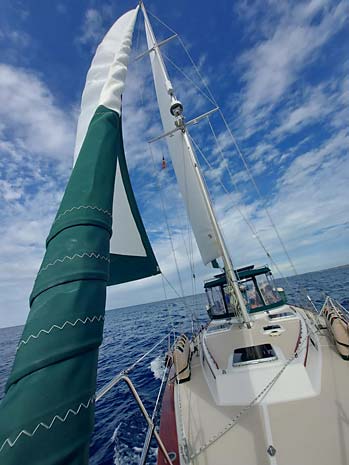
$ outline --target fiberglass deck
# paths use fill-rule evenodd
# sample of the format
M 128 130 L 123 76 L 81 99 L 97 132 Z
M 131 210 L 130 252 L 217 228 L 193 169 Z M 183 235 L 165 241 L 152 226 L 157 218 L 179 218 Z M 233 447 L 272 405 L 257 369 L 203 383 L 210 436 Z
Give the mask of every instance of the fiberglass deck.
M 323 360 L 321 377 L 322 387 L 320 395 L 311 398 L 283 403 L 273 404 L 266 407 L 256 405 L 240 418 L 237 424 L 203 452 L 194 457 L 190 463 L 197 465 L 295 465 L 330 465 L 349 465 L 349 363 L 341 359 L 327 336 L 325 331 L 319 337 Z M 178 438 L 183 437 L 183 430 L 188 443 L 189 455 L 192 455 L 215 435 L 223 430 L 232 418 L 242 410 L 241 406 L 216 407 L 203 375 L 199 357 L 194 356 L 192 362 L 192 376 L 190 381 L 176 386 L 176 407 Z M 271 443 L 276 450 L 276 454 L 273 458 L 267 454 L 267 449 Z

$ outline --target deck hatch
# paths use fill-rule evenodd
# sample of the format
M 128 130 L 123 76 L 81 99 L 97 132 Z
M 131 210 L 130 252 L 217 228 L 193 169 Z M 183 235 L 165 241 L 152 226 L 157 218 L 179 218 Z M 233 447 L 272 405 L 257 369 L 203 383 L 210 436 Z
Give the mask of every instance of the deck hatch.
M 263 330 L 266 331 L 280 330 L 281 328 L 281 326 L 277 324 L 271 324 L 273 325 L 268 325 L 263 327 Z
M 279 324 L 273 323 L 263 327 L 262 334 L 266 334 L 272 336 L 278 335 L 282 334 L 285 330 Z
M 294 312 L 288 311 L 284 312 L 283 312 L 271 314 L 268 315 L 270 320 L 282 319 L 291 318 L 296 316 Z
M 214 332 L 218 332 L 230 330 L 232 324 L 229 320 L 225 322 L 224 323 L 211 325 L 207 328 L 207 333 L 209 334 Z
M 233 367 L 242 366 L 277 360 L 277 357 L 273 348 L 271 344 L 261 344 L 261 345 L 239 348 L 234 350 L 233 361 Z

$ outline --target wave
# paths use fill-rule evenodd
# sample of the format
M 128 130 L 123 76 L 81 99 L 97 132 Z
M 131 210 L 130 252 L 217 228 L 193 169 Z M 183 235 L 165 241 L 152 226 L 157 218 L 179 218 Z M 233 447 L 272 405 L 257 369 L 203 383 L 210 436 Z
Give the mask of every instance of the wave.
M 163 355 L 160 355 L 153 359 L 150 364 L 150 368 L 153 373 L 155 379 L 162 379 L 164 372 L 165 368 L 164 359 Z

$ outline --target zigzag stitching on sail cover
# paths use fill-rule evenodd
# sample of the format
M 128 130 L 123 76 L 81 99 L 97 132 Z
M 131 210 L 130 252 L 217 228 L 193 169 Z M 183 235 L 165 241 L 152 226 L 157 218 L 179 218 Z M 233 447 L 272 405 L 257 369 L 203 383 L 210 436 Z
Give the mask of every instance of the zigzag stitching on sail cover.
M 86 258 L 84 257 L 90 258 L 94 258 L 104 260 L 110 263 L 110 258 L 105 256 L 103 256 L 98 253 L 93 252 L 89 253 L 87 252 L 83 252 L 85 253 L 79 254 L 77 253 L 72 256 L 66 256 L 61 259 L 59 258 L 57 259 L 53 262 L 48 264 L 39 271 L 38 275 L 44 271 L 46 271 L 50 266 L 54 266 L 58 263 L 62 263 L 67 260 L 72 260 L 78 258 Z
M 82 403 L 78 406 L 77 410 L 69 409 L 63 417 L 59 415 L 55 415 L 51 421 L 48 425 L 42 422 L 37 425 L 31 433 L 23 429 L 12 442 L 10 438 L 6 439 L 1 446 L 0 451 L 2 451 L 6 444 L 12 448 L 16 443 L 21 436 L 25 435 L 32 438 L 37 431 L 41 426 L 47 430 L 51 429 L 55 421 L 57 420 L 61 422 L 65 422 L 70 414 L 77 416 L 82 408 L 86 409 L 94 402 L 95 396 L 92 396 L 86 403 Z
M 96 206 L 84 205 L 80 205 L 82 206 L 75 207 L 75 206 L 71 208 L 66 210 L 62 213 L 55 219 L 54 223 L 56 223 L 60 218 L 68 213 L 70 213 L 75 210 L 85 209 L 89 209 L 96 210 L 109 216 L 112 218 L 112 213 L 107 210 L 103 210 L 102 208 Z
M 62 326 L 57 325 L 55 324 L 51 326 L 49 330 L 43 329 L 41 329 L 35 336 L 34 334 L 30 335 L 27 339 L 23 340 L 21 340 L 18 346 L 17 350 L 19 350 L 21 346 L 22 345 L 26 345 L 29 341 L 31 339 L 38 339 L 39 337 L 42 333 L 49 334 L 54 329 L 63 330 L 65 326 L 69 325 L 73 327 L 74 327 L 79 323 L 84 324 L 88 323 L 86 322 L 92 323 L 95 321 L 101 322 L 99 321 L 104 320 L 104 315 L 99 315 L 101 316 L 86 317 L 83 321 L 80 317 L 74 322 L 72 324 L 72 322 L 68 320 L 64 322 Z

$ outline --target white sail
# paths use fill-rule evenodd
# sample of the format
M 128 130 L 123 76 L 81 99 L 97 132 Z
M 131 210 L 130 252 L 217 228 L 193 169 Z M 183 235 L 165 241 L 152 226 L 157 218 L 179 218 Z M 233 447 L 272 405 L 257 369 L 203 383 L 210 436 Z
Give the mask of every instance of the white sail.
M 128 11 L 115 22 L 102 40 L 97 49 L 86 77 L 86 81 L 82 96 L 81 105 L 81 110 L 78 122 L 74 155 L 74 163 L 78 155 L 90 122 L 98 105 L 104 105 L 120 114 L 121 108 L 121 98 L 125 84 L 126 74 L 129 56 L 131 49 L 133 31 L 139 7 L 135 9 Z
M 81 110 L 78 123 L 74 157 L 74 163 L 77 158 L 84 140 L 91 120 L 98 106 L 102 105 L 121 114 L 121 99 L 125 84 L 127 67 L 131 48 L 133 31 L 139 7 L 129 11 L 119 18 L 110 29 L 98 47 L 88 72 L 82 97 Z M 146 256 L 146 252 L 126 195 L 124 183 L 121 174 L 119 163 L 116 174 L 113 206 L 113 233 L 110 246 L 110 252 L 115 254 L 135 256 Z
M 179 130 L 166 138 L 169 150 L 174 169 L 180 190 L 186 206 L 187 212 L 198 247 L 203 261 L 205 265 L 222 255 L 221 249 L 218 244 L 212 223 L 209 216 L 205 202 L 204 196 L 200 187 L 193 162 L 188 150 L 193 150 L 185 139 L 182 132 Z M 150 57 L 156 92 L 162 123 L 165 133 L 175 129 L 175 120 L 170 111 L 172 101 L 171 96 L 172 90 L 172 86 L 161 58 L 158 54 L 154 52 L 150 52 Z M 155 42 L 153 34 L 145 20 L 145 25 L 148 47 L 150 49 L 154 48 Z

